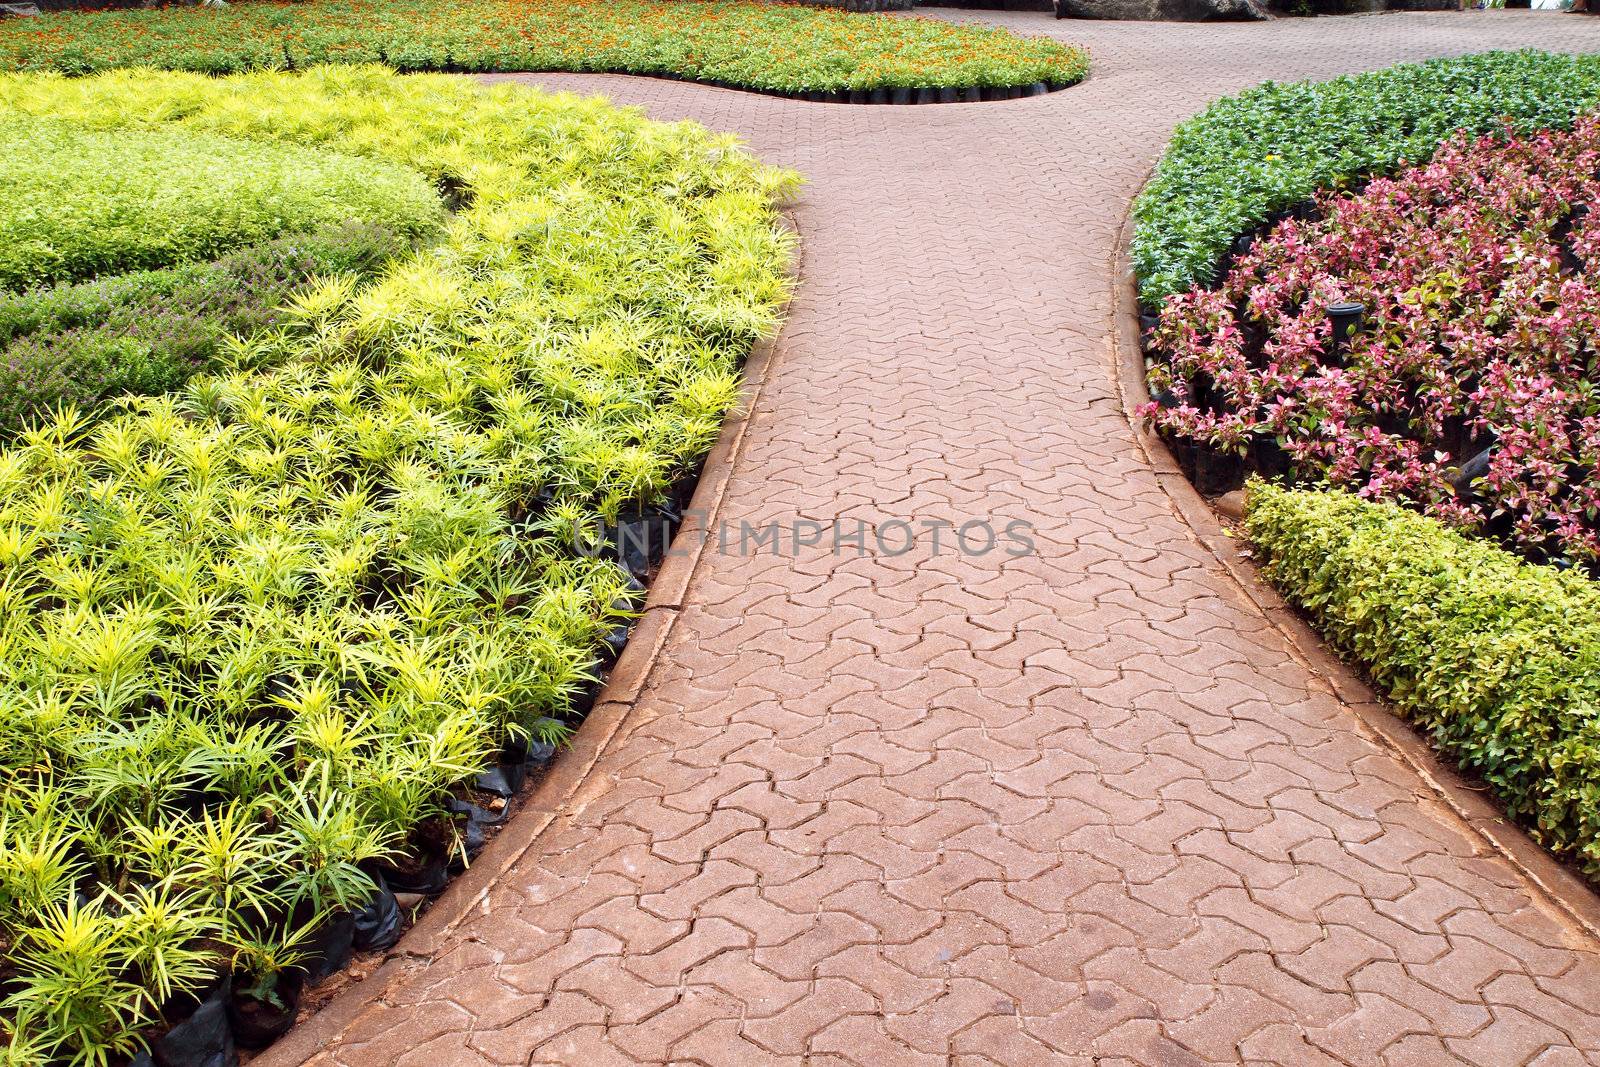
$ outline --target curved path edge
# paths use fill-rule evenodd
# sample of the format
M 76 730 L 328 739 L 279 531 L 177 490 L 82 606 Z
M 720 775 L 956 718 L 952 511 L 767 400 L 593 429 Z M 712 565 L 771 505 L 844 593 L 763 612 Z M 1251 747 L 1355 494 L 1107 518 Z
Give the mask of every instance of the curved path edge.
M 623 71 L 590 71 L 585 74 L 666 81 L 801 102 L 851 106 L 900 107 L 1002 102 L 1062 92 L 1080 85 L 1092 72 L 1086 71 L 1071 82 L 1050 82 L 1040 81 L 1024 84 L 988 86 L 944 86 L 882 87 L 871 89 L 803 90 L 785 91 L 664 73 L 639 73 Z M 548 71 L 471 72 L 467 76 L 492 78 L 571 74 L 576 72 Z M 904 94 L 907 99 L 895 100 L 893 95 Z
M 740 396 L 705 458 L 683 522 L 646 593 L 645 605 L 596 702 L 540 781 L 521 798 L 513 816 L 463 873 L 455 878 L 386 954 L 376 971 L 340 990 L 317 1011 L 251 1060 L 252 1067 L 296 1067 L 336 1040 L 360 1013 L 450 945 L 459 926 L 485 904 L 490 890 L 531 851 L 554 822 L 582 811 L 581 794 L 592 789 L 591 772 L 618 733 L 657 666 L 684 605 L 685 592 L 709 544 L 702 532 L 716 524 L 758 403 L 779 354 L 780 333 L 754 342 L 743 366 Z M 803 278 L 804 240 L 792 215 L 785 213 L 781 223 L 797 236 L 788 270 L 796 288 Z
M 1216 511 L 1183 473 L 1167 444 L 1134 414 L 1149 398 L 1138 324 L 1138 287 L 1129 253 L 1133 225 L 1131 200 L 1119 229 L 1114 258 L 1108 269 L 1112 311 L 1109 369 L 1133 437 L 1177 513 L 1259 612 L 1282 636 L 1304 667 L 1327 683 L 1373 739 L 1394 752 L 1493 850 L 1504 857 L 1555 906 L 1596 938 L 1600 940 L 1600 893 L 1588 882 L 1509 821 L 1486 788 L 1467 779 L 1344 660 L 1277 591 L 1239 549 L 1240 541 L 1226 530 Z

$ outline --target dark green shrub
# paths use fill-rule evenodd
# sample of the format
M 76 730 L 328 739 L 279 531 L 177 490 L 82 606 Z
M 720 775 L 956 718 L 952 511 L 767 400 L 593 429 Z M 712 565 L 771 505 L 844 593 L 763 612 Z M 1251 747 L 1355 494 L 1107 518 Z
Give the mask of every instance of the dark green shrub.
M 1576 859 L 1591 876 L 1600 875 L 1600 588 L 1580 574 L 1528 563 L 1491 544 L 1463 536 L 1430 519 L 1390 504 L 1368 502 L 1340 492 L 1292 490 L 1257 482 L 1250 487 L 1245 526 L 1268 575 L 1290 601 L 1307 610 L 1329 641 L 1364 667 L 1376 685 L 1444 751 L 1487 780 L 1510 813 L 1556 854 Z

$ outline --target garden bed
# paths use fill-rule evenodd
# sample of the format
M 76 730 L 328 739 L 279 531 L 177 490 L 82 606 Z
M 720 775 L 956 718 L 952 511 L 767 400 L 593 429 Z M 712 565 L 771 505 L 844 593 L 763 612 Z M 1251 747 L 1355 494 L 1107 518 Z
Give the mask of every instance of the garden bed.
M 1088 57 L 1082 50 L 1044 38 L 1023 38 L 999 29 L 752 0 L 549 0 L 305 0 L 293 3 L 249 2 L 223 7 L 190 6 L 48 15 L 0 22 L 0 69 L 85 73 L 134 66 L 222 73 L 261 69 L 304 69 L 317 64 L 381 62 L 400 70 L 474 72 L 605 72 L 660 76 L 819 101 L 863 103 L 940 103 L 1008 98 L 1072 86 L 1087 74 Z
M 1430 159 L 1439 144 L 1457 131 L 1479 134 L 1499 131 L 1508 121 L 1519 131 L 1567 128 L 1577 115 L 1600 104 L 1600 55 L 1570 56 L 1529 50 L 1435 60 L 1319 82 L 1268 83 L 1218 101 L 1178 127 L 1133 207 L 1135 229 L 1130 250 L 1142 304 L 1153 312 L 1165 298 L 1215 283 L 1225 272 L 1233 243 L 1242 235 L 1308 203 L 1319 192 L 1340 190 L 1364 179 L 1393 172 L 1403 162 Z
M 687 487 L 739 389 L 738 366 L 755 338 L 772 330 L 787 287 L 788 238 L 775 213 L 792 177 L 755 165 L 728 139 L 685 124 L 659 125 L 599 103 L 358 66 L 222 78 L 143 72 L 87 78 L 0 76 L 0 110 L 118 136 L 193 137 L 397 165 L 457 205 L 442 232 L 390 242 L 362 269 L 298 284 L 283 315 L 254 324 L 173 392 L 34 418 L 0 454 L 0 976 L 0 1032 L 23 1061 L 119 1062 L 157 1041 L 168 1064 L 196 1062 L 241 1038 L 264 1043 L 291 1019 L 298 991 L 341 966 L 352 946 L 383 946 L 399 933 L 393 891 L 434 894 L 503 818 L 527 769 L 541 767 L 591 701 L 622 643 L 652 559 L 637 552 L 623 566 L 573 547 L 605 525 L 660 521 Z M 101 278 L 8 296 L 35 334 L 133 307 L 141 281 L 224 287 L 242 250 L 133 279 Z
M 1600 623 L 1592 575 L 1600 568 L 1600 360 L 1590 346 L 1600 324 L 1600 228 L 1590 212 L 1600 193 L 1600 119 L 1584 112 L 1600 101 L 1596 60 L 1520 53 L 1468 57 L 1318 84 L 1264 87 L 1220 103 L 1185 126 L 1138 202 L 1136 239 L 1150 398 L 1138 412 L 1170 443 L 1176 459 L 1204 495 L 1221 496 L 1260 476 L 1246 494 L 1245 527 L 1271 578 L 1441 749 L 1480 776 L 1541 842 L 1600 877 L 1600 828 L 1590 816 L 1600 785 L 1595 655 L 1586 635 Z M 1213 218 L 1198 214 L 1202 202 L 1223 205 Z
M 1327 482 L 1375 499 L 1399 499 L 1463 529 L 1489 534 L 1536 560 L 1593 568 L 1600 560 L 1600 379 L 1590 342 L 1600 331 L 1600 218 L 1589 213 L 1600 194 L 1600 120 L 1585 118 L 1568 132 L 1453 138 L 1425 165 L 1373 182 L 1361 192 L 1322 198 L 1306 219 L 1289 218 L 1244 247 L 1221 286 L 1169 298 L 1149 339 L 1159 355 L 1149 375 L 1155 399 L 1141 413 L 1173 439 L 1208 491 L 1237 489 L 1246 470 Z

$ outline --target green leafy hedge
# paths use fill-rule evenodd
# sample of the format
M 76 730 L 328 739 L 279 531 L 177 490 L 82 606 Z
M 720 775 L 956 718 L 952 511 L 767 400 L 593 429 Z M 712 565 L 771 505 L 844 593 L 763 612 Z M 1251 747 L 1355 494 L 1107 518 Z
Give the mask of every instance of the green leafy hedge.
M 846 12 L 798 4 L 736 0 L 304 0 L 292 3 L 257 3 L 76 13 L 0 21 L 0 69 L 54 70 L 75 75 L 135 65 L 218 73 L 333 63 L 385 63 L 402 70 L 457 71 L 600 71 L 674 76 L 771 91 L 1074 84 L 1086 76 L 1089 58 L 1082 49 L 1046 38 L 1023 37 L 995 27 L 958 25 L 935 19 Z
M 1361 177 L 1393 169 L 1401 160 L 1424 161 L 1453 130 L 1492 131 L 1507 117 L 1520 129 L 1564 127 L 1600 100 L 1600 56 L 1566 56 L 1528 50 L 1443 59 L 1320 82 L 1268 83 L 1219 101 L 1179 126 L 1134 207 L 1135 230 L 1131 252 L 1143 302 L 1153 306 L 1169 295 L 1214 282 L 1216 268 L 1236 236 L 1265 221 L 1273 213 L 1308 200 L 1317 190 L 1341 188 Z
M 437 194 L 418 172 L 391 162 L 284 144 L 266 144 L 177 129 L 92 130 L 38 116 L 6 116 L 0 123 L 0 233 L 0 289 L 209 260 L 226 251 L 289 233 L 358 221 L 416 237 L 439 229 L 443 213 Z
M 1600 876 L 1600 588 L 1581 574 L 1530 564 L 1489 543 L 1465 537 L 1425 517 L 1391 504 L 1368 502 L 1340 492 L 1293 490 L 1256 482 L 1250 486 L 1245 526 L 1268 576 L 1292 602 L 1307 610 L 1332 644 L 1355 659 L 1405 714 L 1427 730 L 1437 746 L 1486 779 L 1511 813 L 1557 854 L 1576 859 L 1591 876 Z

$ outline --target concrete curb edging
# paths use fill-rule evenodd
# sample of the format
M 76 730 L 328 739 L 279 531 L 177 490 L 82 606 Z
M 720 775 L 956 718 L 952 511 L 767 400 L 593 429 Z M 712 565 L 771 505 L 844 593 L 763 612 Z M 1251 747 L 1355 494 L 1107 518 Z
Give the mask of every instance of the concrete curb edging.
M 389 990 L 451 946 L 454 930 L 475 911 L 486 908 L 489 890 L 536 845 L 549 826 L 582 810 L 584 803 L 574 801 L 590 783 L 590 772 L 618 735 L 647 685 L 684 604 L 685 594 L 709 542 L 702 534 L 716 522 L 758 403 L 775 364 L 779 336 L 756 341 L 745 361 L 740 402 L 730 414 L 704 462 L 685 519 L 648 590 L 645 605 L 599 697 L 546 774 L 507 823 L 464 872 L 453 880 L 371 974 L 336 994 L 325 1006 L 251 1060 L 252 1067 L 298 1067 L 336 1040 L 370 1004 L 383 1001 Z M 803 250 L 792 215 L 785 212 L 780 223 L 797 237 L 788 272 L 796 285 L 802 276 Z
M 1119 225 L 1111 262 L 1107 263 L 1113 321 L 1109 325 L 1108 368 L 1130 431 L 1173 506 L 1199 542 L 1216 558 L 1237 590 L 1285 638 L 1291 653 L 1351 711 L 1366 734 L 1409 766 L 1492 851 L 1505 858 L 1561 914 L 1600 940 L 1600 893 L 1504 817 L 1490 797 L 1451 766 L 1345 662 L 1331 651 L 1304 618 L 1285 602 L 1239 551 L 1239 542 L 1226 532 L 1216 513 L 1185 476 L 1165 443 L 1132 414 L 1149 399 L 1139 335 L 1137 286 L 1129 255 L 1133 201 L 1131 197 Z

